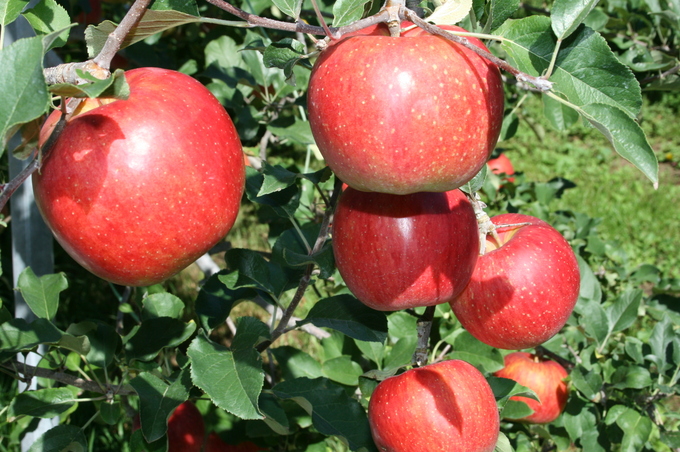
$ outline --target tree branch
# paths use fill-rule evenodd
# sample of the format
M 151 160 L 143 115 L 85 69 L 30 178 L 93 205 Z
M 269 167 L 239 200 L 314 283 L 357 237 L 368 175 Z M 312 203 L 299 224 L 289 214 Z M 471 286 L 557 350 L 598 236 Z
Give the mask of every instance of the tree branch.
M 436 310 L 436 306 L 428 306 L 422 316 L 420 316 L 417 322 L 417 332 L 418 340 L 416 349 L 412 358 L 412 365 L 415 367 L 419 367 L 424 365 L 428 362 L 429 346 L 429 341 L 434 315 Z

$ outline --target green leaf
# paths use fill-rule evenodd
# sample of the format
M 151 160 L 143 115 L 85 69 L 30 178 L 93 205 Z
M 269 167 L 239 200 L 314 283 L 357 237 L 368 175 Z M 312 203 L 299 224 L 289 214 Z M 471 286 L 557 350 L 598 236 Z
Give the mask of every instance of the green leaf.
M 649 386 L 651 386 L 652 382 L 651 376 L 649 370 L 643 367 L 635 366 L 618 367 L 612 377 L 612 383 L 614 388 L 623 389 L 643 389 Z
M 285 189 L 262 196 L 258 195 L 264 181 L 264 175 L 250 167 L 246 167 L 246 194 L 249 200 L 256 203 L 266 205 L 272 208 L 277 215 L 287 219 L 293 217 L 299 205 L 300 199 L 300 192 L 297 186 L 293 185 Z
M 302 6 L 303 0 L 272 0 L 275 6 L 285 14 L 293 18 L 297 21 L 299 19 L 300 13 Z
M 118 69 L 109 77 L 105 79 L 98 79 L 86 73 L 80 71 L 78 75 L 91 82 L 77 85 L 71 84 L 57 84 L 49 86 L 49 90 L 52 94 L 66 97 L 85 98 L 110 97 L 121 99 L 127 99 L 129 96 L 129 87 L 126 81 L 123 70 Z
M 325 361 L 322 366 L 323 374 L 330 379 L 338 383 L 350 386 L 357 386 L 359 377 L 364 373 L 360 365 L 352 360 L 350 356 L 344 355 L 339 357 L 333 358 Z
M 283 127 L 278 127 L 274 125 L 270 125 L 266 128 L 277 137 L 282 140 L 290 140 L 303 145 L 311 145 L 315 143 L 311 130 L 311 127 L 308 121 L 304 121 L 297 118 L 294 124 Z
M 294 184 L 298 178 L 298 174 L 284 168 L 280 165 L 273 166 L 263 161 L 262 172 L 264 179 L 257 196 L 259 197 L 282 190 Z
M 219 279 L 231 289 L 237 289 L 247 287 L 256 288 L 271 294 L 277 299 L 287 288 L 288 281 L 283 269 L 275 262 L 266 260 L 261 254 L 253 250 L 245 249 L 230 249 L 225 256 L 228 268 L 235 270 L 234 272 L 224 275 L 220 275 Z
M 87 361 L 91 364 L 103 368 L 110 365 L 122 343 L 121 339 L 113 326 L 100 322 L 86 321 L 69 326 L 66 333 L 76 336 L 86 335 L 89 342 L 89 350 L 86 356 Z
M 129 382 L 140 398 L 140 415 L 141 429 L 147 442 L 152 442 L 161 438 L 166 434 L 168 418 L 177 407 L 188 399 L 191 386 L 190 376 L 188 370 L 182 370 L 179 378 L 170 384 L 149 372 L 143 372 Z
M 175 347 L 181 344 L 190 338 L 196 330 L 196 325 L 193 321 L 186 323 L 180 320 L 167 317 L 161 317 L 159 318 L 151 318 L 143 321 L 139 327 L 128 336 L 125 346 L 126 354 L 129 360 L 136 359 L 142 361 L 149 361 L 155 358 L 162 349 L 168 347 Z
M 504 368 L 504 360 L 499 350 L 483 343 L 475 338 L 469 332 L 465 331 L 455 337 L 453 344 L 453 351 L 450 358 L 463 360 L 477 367 L 481 367 L 484 372 L 492 373 Z
M 256 344 L 251 343 L 253 336 L 260 337 L 268 333 L 268 327 L 252 317 L 243 317 L 238 323 L 237 333 L 231 350 L 213 342 L 201 334 L 194 339 L 189 347 L 187 353 L 191 360 L 191 371 L 193 383 L 207 393 L 217 406 L 243 419 L 264 419 L 258 407 L 258 400 L 264 381 L 264 374 L 260 354 L 252 347 Z
M 58 38 L 54 40 L 45 51 L 55 47 L 60 47 L 64 45 L 68 39 L 69 34 L 70 18 L 65 9 L 54 0 L 42 0 L 32 8 L 23 13 L 24 16 L 39 36 L 44 35 L 48 35 L 59 30 Z
M 378 365 L 379 370 L 381 368 L 385 352 L 385 344 L 376 342 L 369 342 L 357 340 L 355 338 L 355 342 L 360 351 L 369 359 Z
M 519 384 L 515 381 L 510 379 L 492 376 L 487 379 L 496 399 L 498 406 L 501 411 L 502 416 L 511 419 L 518 419 L 529 415 L 533 413 L 526 403 L 519 401 L 510 401 L 510 397 L 517 396 L 525 397 L 536 400 L 540 400 L 533 390 Z M 529 408 L 529 412 L 525 411 Z
M 651 348 L 651 354 L 645 356 L 645 358 L 655 364 L 659 374 L 662 374 L 671 367 L 671 364 L 667 362 L 667 349 L 672 342 L 674 337 L 673 325 L 667 316 L 665 317 L 653 327 L 652 333 L 649 339 L 649 344 Z
M 43 45 L 40 37 L 34 37 L 17 40 L 9 46 L 0 50 L 0 65 L 3 69 L 0 73 L 0 90 L 3 94 L 0 104 L 0 139 L 4 139 L 5 135 L 13 126 L 31 121 L 39 117 L 46 112 L 49 104 L 49 96 L 43 73 Z
M 179 298 L 169 293 L 164 292 L 162 293 L 154 293 L 143 299 L 143 305 L 141 315 L 142 320 L 164 317 L 169 317 L 175 319 L 181 319 L 184 313 L 184 302 Z
M 197 3 L 193 0 L 155 0 L 152 5 L 150 9 L 158 11 L 178 11 L 187 14 L 195 16 L 200 16 L 200 15 Z
M 274 394 L 281 399 L 294 401 L 312 416 L 312 421 L 316 430 L 325 435 L 335 435 L 343 437 L 347 442 L 351 450 L 357 450 L 363 447 L 372 452 L 376 451 L 371 435 L 365 410 L 356 399 L 349 396 L 343 388 L 324 378 L 311 379 L 305 378 L 293 379 L 278 384 L 272 389 Z
M 495 447 L 494 452 L 515 452 L 507 436 L 502 432 L 500 432 L 499 435 L 496 446 Z
M 266 68 L 270 68 L 274 67 L 282 69 L 286 68 L 290 61 L 296 61 L 305 56 L 305 47 L 303 43 L 296 39 L 288 38 L 283 38 L 285 39 L 273 43 L 265 48 L 263 55 L 263 62 Z
M 503 418 L 508 419 L 520 419 L 529 416 L 534 413 L 534 410 L 530 408 L 526 402 L 519 400 L 508 400 L 504 407 L 502 412 L 500 413 Z
M 371 309 L 349 294 L 342 294 L 318 301 L 312 308 L 305 319 L 297 322 L 297 326 L 310 323 L 318 327 L 328 327 L 341 332 L 348 336 L 358 340 L 378 342 L 383 343 L 387 337 L 387 321 L 385 313 Z
M 460 187 L 463 192 L 469 194 L 473 194 L 478 191 L 481 190 L 487 177 L 488 167 L 487 165 L 483 165 L 482 169 L 467 183 Z
M 455 24 L 459 22 L 467 16 L 472 8 L 472 0 L 446 0 L 438 4 L 431 15 L 427 17 L 428 21 L 435 24 L 440 25 L 446 24 L 447 25 Z
M 652 421 L 647 417 L 641 415 L 633 409 L 628 409 L 616 419 L 616 424 L 622 429 L 624 433 L 621 443 L 621 452 L 637 452 L 642 450 L 652 434 L 653 426 Z
M 417 346 L 417 337 L 413 336 L 405 337 L 399 339 L 387 354 L 384 361 L 383 369 L 397 369 L 405 366 L 411 363 L 411 360 Z
M 224 323 L 230 313 L 233 306 L 241 300 L 246 299 L 251 299 L 257 296 L 256 292 L 249 288 L 233 289 L 229 289 L 220 278 L 227 275 L 227 271 L 222 271 L 213 275 L 205 282 L 197 296 L 195 303 L 195 309 L 200 321 L 201 326 L 208 331 Z
M 116 425 L 120 419 L 123 413 L 122 406 L 120 402 L 108 403 L 110 402 L 105 402 L 100 404 L 100 417 L 106 424 L 111 425 Z
M 315 378 L 323 376 L 321 365 L 311 356 L 305 352 L 294 347 L 288 346 L 281 346 L 271 350 L 278 363 L 284 380 L 290 380 L 302 377 Z
M 333 5 L 333 12 L 334 18 L 332 24 L 333 27 L 339 27 L 347 25 L 360 19 L 363 17 L 365 6 L 369 0 L 338 0 Z
M 86 452 L 88 449 L 88 442 L 81 428 L 71 425 L 59 425 L 46 432 L 31 445 L 27 452 Z
M 561 131 L 565 131 L 575 123 L 579 119 L 580 115 L 577 111 L 569 107 L 562 102 L 557 101 L 551 97 L 546 95 L 542 95 L 543 105 L 543 110 L 546 117 L 555 129 Z
M 39 318 L 29 324 L 24 319 L 16 318 L 0 325 L 0 349 L 3 352 L 15 353 L 19 351 L 30 350 L 39 344 L 44 343 L 57 343 L 64 334 L 46 319 Z
M 0 26 L 4 26 L 8 25 L 17 19 L 24 7 L 28 5 L 29 1 L 27 0 L 0 0 Z
M 17 285 L 24 299 L 35 315 L 41 318 L 50 319 L 54 317 L 58 308 L 59 302 L 59 296 L 61 292 L 68 288 L 68 281 L 63 273 L 45 275 L 41 277 L 37 277 L 31 268 L 27 267 L 19 276 Z
M 601 375 L 593 370 L 588 371 L 581 366 L 577 366 L 570 374 L 573 386 L 583 394 L 587 398 L 592 401 L 599 400 L 603 384 L 603 380 Z
M 77 403 L 73 390 L 68 388 L 49 388 L 22 392 L 13 399 L 9 406 L 8 416 L 11 418 L 21 415 L 43 418 L 52 418 L 66 411 Z
M 609 320 L 609 327 L 610 333 L 621 331 L 631 326 L 637 320 L 638 314 L 638 309 L 642 300 L 643 292 L 639 289 L 625 291 L 611 306 L 606 309 L 606 313 Z
M 580 314 L 579 323 L 585 330 L 587 335 L 595 339 L 599 345 L 603 345 L 609 335 L 609 320 L 606 312 L 599 301 L 593 299 L 587 300 L 579 298 L 575 311 Z
M 320 271 L 319 276 L 320 279 L 328 279 L 333 275 L 335 268 L 334 256 L 331 243 L 327 241 L 318 252 L 311 254 L 300 254 L 292 252 L 288 249 L 283 249 L 283 257 L 287 265 L 294 267 L 303 267 L 309 264 L 312 264 L 318 267 Z
M 84 356 L 88 354 L 91 348 L 89 338 L 86 336 L 73 336 L 69 334 L 64 334 L 59 341 L 58 344 L 59 347 L 76 352 L 80 355 Z
M 270 428 L 279 435 L 289 435 L 291 434 L 289 421 L 285 410 L 281 406 L 278 399 L 271 394 L 263 393 L 260 397 L 259 402 L 260 410 L 265 416 L 264 421 L 267 425 Z
M 584 20 L 597 4 L 600 0 L 556 0 L 552 8 L 551 14 L 552 24 L 552 28 L 558 39 L 563 40 L 573 33 Z
M 504 23 L 509 18 L 515 13 L 520 6 L 520 0 L 491 0 L 490 15 L 491 23 L 489 29 L 494 30 Z

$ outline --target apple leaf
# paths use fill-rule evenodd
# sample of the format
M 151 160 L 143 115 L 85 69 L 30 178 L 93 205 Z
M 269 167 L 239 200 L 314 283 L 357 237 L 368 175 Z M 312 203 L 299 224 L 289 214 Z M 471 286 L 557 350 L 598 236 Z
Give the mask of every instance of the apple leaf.
M 64 425 L 59 425 L 47 431 L 33 443 L 27 452 L 59 452 L 63 451 L 76 452 L 84 452 L 88 450 L 88 442 L 81 428 L 73 425 L 66 424 Z
M 145 320 L 126 337 L 125 351 L 129 360 L 136 359 L 142 361 L 149 361 L 155 358 L 162 349 L 168 347 L 174 347 L 180 345 L 192 336 L 196 329 L 196 324 L 192 321 L 186 323 L 180 320 L 167 317 L 161 317 L 159 318 L 152 318 Z
M 495 447 L 494 452 L 514 452 L 514 450 L 507 436 L 502 432 L 500 432 L 499 435 L 497 443 Z
M 48 388 L 22 392 L 15 397 L 10 404 L 7 415 L 12 423 L 11 419 L 21 415 L 43 418 L 51 418 L 60 414 L 66 411 L 77 403 L 77 396 L 71 388 Z
M 0 325 L 0 349 L 3 353 L 12 354 L 21 351 L 30 350 L 39 344 L 44 343 L 57 343 L 61 338 L 63 333 L 59 330 L 48 320 L 43 318 L 39 318 L 29 324 L 26 320 L 19 318 L 14 318 Z
M 531 389 L 522 385 L 511 379 L 499 377 L 491 376 L 487 380 L 493 392 L 499 406 L 502 409 L 511 397 L 516 396 L 526 397 L 535 400 L 540 401 L 535 392 Z
M 266 425 L 279 435 L 291 435 L 290 424 L 286 412 L 281 406 L 278 399 L 272 394 L 262 393 L 259 400 L 260 411 L 266 416 L 263 420 Z
M 53 40 L 45 50 L 46 51 L 52 48 L 64 46 L 68 38 L 71 20 L 65 9 L 54 0 L 42 0 L 32 8 L 23 13 L 23 15 L 39 36 L 48 35 L 56 31 L 59 31 L 57 38 Z
M 91 348 L 89 339 L 86 335 L 76 336 L 67 333 L 62 336 L 58 343 L 58 347 L 73 351 L 77 353 L 82 356 L 86 356 L 89 352 Z
M 616 369 L 611 378 L 612 387 L 619 389 L 643 389 L 652 385 L 652 378 L 649 370 L 643 367 L 637 366 L 624 366 Z
M 485 27 L 490 30 L 494 30 L 504 23 L 505 21 L 515 13 L 520 6 L 520 0 L 492 0 L 490 8 L 490 17 L 491 23 Z
M 28 0 L 0 0 L 0 26 L 4 26 L 8 25 L 18 18 L 25 6 L 27 6 L 29 2 Z
M 106 79 L 98 79 L 84 72 L 79 72 L 79 76 L 91 82 L 77 85 L 73 84 L 57 84 L 49 86 L 49 91 L 54 95 L 67 97 L 84 98 L 111 97 L 121 99 L 127 99 L 129 96 L 129 87 L 126 81 L 123 70 L 119 69 Z
M 266 128 L 276 136 L 281 139 L 291 140 L 302 145 L 310 145 L 315 143 L 311 130 L 311 127 L 308 121 L 304 121 L 297 119 L 294 124 L 283 127 L 278 127 L 274 125 L 270 125 Z
M 460 187 L 463 192 L 469 194 L 473 194 L 478 191 L 482 188 L 486 179 L 488 170 L 488 166 L 485 164 L 479 172 L 467 183 Z
M 110 402 L 100 403 L 99 409 L 101 419 L 108 425 L 116 425 L 120 419 L 123 414 L 122 406 L 120 402 L 108 403 Z
M 297 21 L 299 19 L 300 13 L 302 8 L 303 0 L 272 0 L 275 6 L 285 14 L 291 17 Z
M 246 194 L 249 200 L 256 203 L 266 205 L 272 208 L 277 215 L 287 219 L 293 217 L 300 203 L 300 191 L 296 185 L 289 186 L 288 188 L 262 196 L 258 194 L 264 182 L 264 175 L 251 167 L 246 167 Z
M 152 5 L 150 9 L 158 11 L 177 11 L 194 16 L 200 16 L 199 10 L 196 1 L 192 0 L 155 0 Z
M 237 332 L 230 349 L 211 341 L 203 334 L 198 335 L 192 342 L 187 352 L 191 360 L 191 372 L 193 383 L 207 393 L 217 406 L 243 419 L 264 419 L 258 407 L 258 400 L 264 381 L 261 356 L 254 347 L 261 339 L 269 336 L 269 328 L 257 319 L 250 317 L 242 317 L 237 324 Z
M 558 39 L 563 40 L 573 33 L 584 20 L 597 4 L 600 0 L 556 0 L 553 5 L 551 13 L 552 23 L 552 28 Z
M 411 362 L 412 358 L 417 346 L 417 336 L 411 336 L 399 338 L 386 355 L 384 361 L 383 369 L 386 370 L 397 369 L 409 365 Z
M 142 300 L 143 305 L 140 319 L 145 320 L 154 318 L 167 317 L 175 319 L 181 319 L 183 316 L 185 307 L 184 302 L 173 294 L 164 292 L 160 293 L 155 293 L 148 296 Z
M 203 285 L 197 296 L 195 303 L 195 310 L 201 325 L 206 331 L 210 331 L 223 323 L 229 315 L 232 308 L 238 301 L 245 299 L 252 299 L 258 294 L 250 288 L 229 289 L 220 278 L 228 273 L 224 270 L 211 276 Z
M 372 439 L 366 413 L 364 409 L 357 400 L 349 396 L 343 387 L 336 384 L 325 378 L 300 378 L 281 382 L 272 389 L 274 395 L 281 399 L 294 401 L 312 416 L 313 425 L 319 432 L 325 435 L 336 435 L 344 438 L 352 451 L 364 448 L 368 451 L 375 452 L 376 448 Z
M 143 372 L 131 380 L 130 384 L 139 396 L 140 406 L 139 412 L 142 432 L 147 442 L 153 442 L 161 438 L 166 434 L 168 418 L 179 405 L 188 399 L 190 390 L 192 386 L 189 371 L 185 369 L 180 372 L 178 377 L 174 382 L 170 383 L 164 381 L 150 372 Z
M 351 356 L 347 355 L 342 355 L 344 356 L 337 357 L 324 361 L 322 365 L 323 374 L 331 380 L 344 385 L 351 386 L 357 386 L 359 377 L 364 373 L 360 365 L 352 360 Z
M 352 338 L 365 341 L 384 342 L 387 337 L 387 320 L 384 313 L 367 307 L 353 296 L 346 294 L 342 294 L 318 301 L 312 308 L 305 319 L 297 322 L 297 327 L 310 323 L 318 327 L 327 327 L 339 331 Z
M 534 413 L 534 410 L 529 407 L 528 404 L 523 401 L 519 400 L 508 400 L 500 414 L 503 418 L 510 419 L 520 419 L 530 415 Z
M 89 350 L 86 356 L 87 361 L 92 364 L 103 368 L 111 364 L 115 356 L 117 351 L 122 344 L 120 336 L 112 326 L 101 322 L 86 321 L 70 325 L 66 333 L 76 336 L 86 335 L 89 342 Z
M 452 345 L 454 352 L 451 353 L 451 358 L 463 360 L 477 367 L 481 367 L 486 372 L 492 373 L 501 369 L 504 367 L 504 360 L 499 350 L 483 343 L 475 338 L 466 330 L 454 337 Z
M 286 249 L 283 250 L 283 257 L 288 265 L 292 267 L 302 267 L 312 263 L 320 269 L 319 278 L 324 279 L 328 279 L 333 275 L 335 268 L 334 256 L 331 243 L 327 242 L 318 252 L 309 255 L 305 254 L 299 254 Z
M 583 450 L 590 452 L 606 452 L 606 449 L 601 446 L 598 441 L 601 437 L 600 433 L 597 428 L 598 422 L 595 414 L 590 407 L 585 407 L 579 412 L 571 411 L 568 406 L 566 411 L 562 415 L 564 426 L 573 443 L 580 443 Z
M 444 0 L 440 5 L 436 7 L 433 13 L 427 17 L 428 21 L 438 25 L 444 25 L 455 24 L 459 22 L 468 15 L 472 7 L 472 0 Z
M 673 325 L 667 316 L 664 316 L 662 320 L 655 325 L 649 338 L 649 345 L 651 348 L 651 353 L 645 356 L 645 359 L 650 361 L 656 365 L 658 374 L 662 374 L 671 367 L 671 364 L 666 360 L 668 347 L 673 343 L 675 335 Z
M 259 197 L 282 190 L 294 184 L 298 178 L 298 174 L 294 172 L 284 168 L 280 165 L 271 165 L 264 161 L 262 163 L 262 174 L 264 175 L 264 179 L 257 196 Z
M 294 347 L 288 346 L 281 346 L 271 349 L 271 350 L 279 365 L 283 380 L 289 380 L 302 377 L 315 378 L 323 376 L 321 365 L 311 356 L 305 352 Z
M 384 356 L 385 352 L 385 344 L 376 342 L 370 342 L 358 340 L 354 340 L 359 349 L 364 355 L 366 357 L 372 361 L 377 364 L 378 368 L 381 369 Z
M 579 119 L 580 115 L 577 111 L 569 107 L 562 102 L 557 101 L 550 96 L 542 95 L 543 105 L 543 111 L 546 117 L 555 129 L 561 131 L 565 131 L 575 123 Z
M 642 300 L 643 293 L 641 289 L 629 290 L 620 295 L 614 303 L 606 308 L 606 313 L 609 320 L 609 329 L 610 333 L 621 331 L 631 326 L 637 319 L 638 313 L 638 309 Z
M 588 371 L 583 367 L 579 365 L 580 366 L 575 367 L 570 374 L 572 385 L 585 396 L 588 400 L 597 400 L 600 396 L 603 385 L 603 380 L 601 375 L 594 370 Z
M 620 427 L 623 432 L 623 438 L 621 441 L 621 452 L 637 452 L 643 450 L 645 444 L 649 440 L 653 430 L 653 423 L 649 417 L 643 416 L 632 408 L 628 408 L 616 418 L 616 424 Z
M 37 317 L 48 319 L 52 319 L 56 314 L 59 304 L 59 296 L 61 292 L 68 288 L 68 281 L 63 273 L 51 274 L 37 277 L 31 268 L 27 267 L 19 276 L 17 284 L 19 290 L 29 307 Z
M 338 0 L 333 5 L 333 11 L 334 18 L 332 24 L 333 27 L 339 27 L 347 25 L 360 19 L 363 17 L 365 6 L 369 0 Z
M 228 268 L 236 270 L 232 272 L 224 275 L 220 275 L 219 279 L 231 289 L 236 289 L 249 287 L 258 289 L 268 293 L 277 299 L 283 292 L 289 288 L 288 280 L 284 271 L 278 263 L 273 261 L 268 261 L 259 253 L 253 250 L 245 249 L 231 249 L 226 253 L 225 258 Z
M 153 442 L 149 443 L 146 442 L 143 436 L 141 429 L 140 429 L 133 432 L 130 438 L 130 452 L 168 452 L 168 439 L 166 435 L 159 439 Z
M 49 96 L 43 73 L 43 45 L 40 37 L 20 39 L 0 50 L 0 65 L 3 69 L 0 73 L 0 90 L 3 94 L 0 104 L 0 136 L 3 142 L 5 136 L 15 125 L 29 122 L 39 117 L 46 112 L 49 104 Z

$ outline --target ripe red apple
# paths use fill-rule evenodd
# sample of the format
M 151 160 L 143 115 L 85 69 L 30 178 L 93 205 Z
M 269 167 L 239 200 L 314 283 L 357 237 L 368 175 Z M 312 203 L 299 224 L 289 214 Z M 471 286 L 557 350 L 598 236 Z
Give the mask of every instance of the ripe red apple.
M 430 306 L 450 301 L 460 293 L 468 282 L 478 256 L 479 244 L 477 224 L 471 204 L 459 189 L 443 193 L 418 193 L 407 195 L 394 195 L 371 192 L 362 192 L 349 187 L 341 195 L 334 218 L 332 230 L 333 248 L 337 267 L 347 286 L 358 299 L 371 308 L 384 311 L 391 311 L 422 306 Z
M 243 442 L 236 445 L 232 445 L 225 442 L 214 432 L 211 432 L 206 441 L 205 445 L 204 452 L 255 452 L 266 451 L 267 449 L 260 447 L 254 443 L 249 441 Z
M 567 384 L 564 380 L 568 375 L 566 369 L 555 361 L 540 358 L 536 355 L 525 352 L 513 352 L 504 357 L 505 367 L 493 375 L 510 379 L 522 385 L 531 389 L 538 395 L 540 402 L 526 397 L 514 396 L 510 400 L 524 401 L 535 412 L 529 416 L 519 419 L 531 423 L 548 423 L 554 421 L 562 413 L 567 403 L 569 393 Z
M 494 452 L 499 432 L 499 415 L 493 392 L 483 375 L 473 366 L 461 360 L 450 360 L 409 370 L 402 374 L 387 379 L 378 384 L 369 401 L 368 416 L 373 438 L 379 450 L 394 452 Z
M 192 402 L 186 401 L 178 406 L 173 412 L 168 420 L 168 452 L 201 452 L 203 449 L 203 444 L 205 437 L 204 421 L 200 412 Z
M 487 162 L 488 168 L 495 174 L 505 174 L 506 176 L 510 176 L 514 175 L 514 168 L 510 159 L 504 154 L 500 154 L 496 159 L 491 159 Z M 514 177 L 507 177 L 508 182 L 514 182 Z
M 162 281 L 183 269 L 224 238 L 236 219 L 244 186 L 245 175 L 243 151 L 235 127 L 223 107 L 205 87 L 191 77 L 178 72 L 154 68 L 129 70 L 125 75 L 131 90 L 128 100 L 89 99 L 68 122 L 62 134 L 33 178 L 36 202 L 46 222 L 63 248 L 85 268 L 104 279 L 121 285 L 144 286 Z M 41 132 L 43 142 L 59 117 L 52 114 Z
M 308 106 L 311 129 L 317 144 L 328 165 L 346 184 L 359 190 L 398 194 L 432 191 L 441 192 L 454 189 L 469 181 L 485 164 L 498 139 L 503 118 L 504 92 L 498 67 L 472 51 L 440 37 L 429 34 L 418 28 L 405 32 L 398 38 L 389 37 L 386 26 L 382 24 L 370 30 L 372 35 L 361 34 L 343 38 L 323 51 L 314 66 L 309 83 Z M 486 49 L 479 40 L 471 38 L 472 43 Z M 456 26 L 443 28 L 461 30 Z
M 566 323 L 577 301 L 580 287 L 580 275 L 577 260 L 570 246 L 560 233 L 542 220 L 527 215 L 515 214 L 502 214 L 491 219 L 495 225 L 530 223 L 526 225 L 498 229 L 499 243 L 489 234 L 486 239 L 486 253 L 479 257 L 473 274 L 467 287 L 451 304 L 455 314 L 465 328 L 480 341 L 497 348 L 518 350 L 537 346 L 555 335 Z

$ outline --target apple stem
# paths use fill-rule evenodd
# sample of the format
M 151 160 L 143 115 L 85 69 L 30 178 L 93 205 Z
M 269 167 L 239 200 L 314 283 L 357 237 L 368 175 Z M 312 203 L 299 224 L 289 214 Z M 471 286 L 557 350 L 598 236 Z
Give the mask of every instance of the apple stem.
M 565 368 L 566 370 L 571 371 L 575 366 L 575 364 L 568 360 L 547 349 L 540 345 L 535 348 L 536 354 L 540 359 L 547 357 L 552 360 L 557 362 Z
M 387 1 L 384 7 L 388 14 L 387 24 L 391 37 L 399 37 L 401 33 L 401 13 L 405 8 L 405 0 L 387 0 Z
M 434 315 L 436 310 L 436 306 L 428 306 L 422 316 L 420 316 L 417 322 L 417 332 L 418 340 L 416 348 L 412 358 L 412 365 L 415 367 L 419 367 L 427 364 L 429 349 L 429 341 Z
M 487 206 L 481 199 L 478 192 L 473 193 L 475 194 L 466 194 L 472 205 L 478 224 L 480 244 L 480 255 L 484 255 L 486 251 L 486 238 L 488 234 L 491 234 L 496 241 L 500 244 L 500 238 L 496 230 L 498 228 L 494 225 L 489 216 L 484 210 Z

